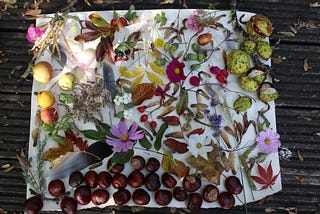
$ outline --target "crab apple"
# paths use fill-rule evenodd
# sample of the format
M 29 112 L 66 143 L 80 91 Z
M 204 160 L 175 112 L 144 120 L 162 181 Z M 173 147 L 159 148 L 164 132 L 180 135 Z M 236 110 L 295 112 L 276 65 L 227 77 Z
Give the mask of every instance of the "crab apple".
M 53 107 L 48 107 L 50 108 L 46 108 L 42 110 L 40 116 L 42 121 L 46 124 L 50 124 L 52 122 L 57 121 L 59 117 L 58 114 L 57 109 Z

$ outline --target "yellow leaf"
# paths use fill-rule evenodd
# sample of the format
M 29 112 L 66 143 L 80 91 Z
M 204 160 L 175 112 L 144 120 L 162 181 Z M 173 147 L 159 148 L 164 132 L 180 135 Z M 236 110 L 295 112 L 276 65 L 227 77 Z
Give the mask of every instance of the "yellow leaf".
M 153 62 L 150 62 L 149 64 L 152 70 L 157 73 L 163 76 L 166 76 L 166 73 L 163 67 L 159 66 Z
M 146 72 L 147 74 L 148 79 L 153 83 L 154 83 L 161 86 L 165 84 L 163 82 L 162 80 L 159 76 L 155 74 L 150 72 Z
M 119 69 L 120 75 L 126 78 L 133 78 L 137 77 L 141 75 L 145 72 L 143 69 L 135 69 L 127 71 L 127 69 L 123 67 L 120 67 Z
M 60 157 L 61 155 L 65 155 L 66 153 L 74 151 L 73 150 L 73 142 L 65 137 L 62 137 L 65 143 L 65 145 L 61 144 L 58 144 L 58 147 L 52 147 L 45 152 L 43 157 L 43 161 L 44 160 L 52 162 L 56 159 Z
M 135 87 L 142 82 L 144 75 L 142 75 L 138 76 L 137 78 L 135 78 L 131 84 L 131 88 L 133 89 L 137 88 Z

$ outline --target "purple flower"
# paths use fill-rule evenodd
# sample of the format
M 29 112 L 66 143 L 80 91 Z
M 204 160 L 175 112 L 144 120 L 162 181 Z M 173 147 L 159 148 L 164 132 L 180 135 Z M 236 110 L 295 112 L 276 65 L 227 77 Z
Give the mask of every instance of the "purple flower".
M 110 128 L 110 132 L 117 138 L 107 137 L 106 141 L 109 145 L 113 146 L 113 151 L 116 152 L 126 152 L 133 147 L 135 139 L 136 140 L 138 140 L 143 138 L 144 136 L 141 131 L 137 131 L 138 125 L 135 121 L 132 125 L 130 129 L 130 131 L 125 121 L 120 121 L 118 125 L 114 125 Z
M 272 130 L 273 129 L 268 128 L 267 130 L 263 131 L 261 131 L 256 139 L 258 146 L 263 153 L 270 153 L 277 152 L 277 151 L 281 144 L 280 139 L 279 141 L 280 135 Z
M 219 115 L 215 113 L 214 114 L 210 114 L 210 110 L 205 110 L 204 112 L 205 114 L 207 119 L 208 119 L 210 126 L 213 131 L 213 135 L 214 137 L 218 137 L 221 133 L 222 121 L 222 115 Z
M 201 29 L 200 18 L 198 15 L 192 14 L 194 15 L 190 15 L 187 20 L 187 27 L 192 31 L 197 32 Z
M 180 62 L 176 59 L 173 59 L 168 65 L 166 71 L 166 73 L 170 81 L 175 82 L 175 83 L 186 79 L 186 76 L 184 74 L 183 69 L 185 66 L 186 65 L 182 62 Z
M 35 43 L 36 39 L 40 37 L 44 34 L 44 31 L 40 29 L 33 27 L 29 27 L 27 32 L 26 39 L 31 43 Z

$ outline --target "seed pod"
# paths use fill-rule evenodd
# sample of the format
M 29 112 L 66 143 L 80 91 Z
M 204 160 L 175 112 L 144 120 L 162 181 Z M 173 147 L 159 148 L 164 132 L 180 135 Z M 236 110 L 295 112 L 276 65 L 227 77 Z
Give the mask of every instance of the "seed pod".
M 260 84 L 264 81 L 266 77 L 266 73 L 264 69 L 260 67 L 259 67 L 255 66 L 257 67 L 253 67 L 247 72 L 247 76 L 255 80 Z
M 247 53 L 241 50 L 232 50 L 227 56 L 227 66 L 230 73 L 235 74 L 242 74 L 246 72 L 247 72 L 250 67 L 250 61 L 248 56 Z
M 247 96 L 241 96 L 234 102 L 233 106 L 235 110 L 237 113 L 246 111 L 247 110 L 251 107 L 252 103 L 252 100 Z
M 257 46 L 256 50 L 259 56 L 264 59 L 266 60 L 270 58 L 272 54 L 272 48 L 268 42 L 263 41 L 259 41 L 257 44 Z
M 279 97 L 279 95 L 278 91 L 274 88 L 272 83 L 268 82 L 266 82 L 262 84 L 261 85 L 258 92 L 258 96 L 261 101 L 265 102 L 269 102 L 273 101 Z
M 238 80 L 241 88 L 246 91 L 251 92 L 252 92 L 256 91 L 259 87 L 259 86 L 258 82 L 251 78 L 247 76 L 243 75 L 241 75 Z

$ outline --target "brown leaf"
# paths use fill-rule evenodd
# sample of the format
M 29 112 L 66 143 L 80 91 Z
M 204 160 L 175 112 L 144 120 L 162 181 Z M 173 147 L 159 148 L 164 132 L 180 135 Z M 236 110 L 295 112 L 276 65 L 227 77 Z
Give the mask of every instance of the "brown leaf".
M 295 179 L 300 183 L 304 183 L 304 178 L 299 176 L 295 176 Z
M 36 128 L 37 129 L 33 129 L 32 134 L 33 144 L 34 148 L 37 144 L 39 134 L 39 130 Z
M 67 130 L 66 132 L 65 130 L 65 135 L 67 139 L 71 141 L 72 143 L 78 147 L 80 151 L 85 151 L 88 147 L 87 141 L 82 139 L 81 137 L 77 137 L 71 130 Z
M 231 148 L 231 146 L 228 136 L 226 132 L 221 132 L 221 136 L 223 140 L 229 149 Z
M 226 172 L 229 172 L 227 171 L 231 170 L 233 174 L 236 174 L 237 172 L 235 168 L 235 152 L 230 152 L 228 158 L 224 152 L 221 159 Z
M 226 126 L 225 125 L 224 129 L 226 132 L 235 138 L 237 142 L 239 141 L 238 137 L 235 132 L 230 128 L 232 127 Z
M 31 10 L 27 10 L 27 11 L 22 13 L 22 16 L 33 16 L 33 17 L 38 15 L 41 14 L 41 9 L 35 9 Z
M 301 153 L 299 149 L 297 152 L 298 156 L 298 158 L 300 161 L 304 161 L 304 158 Z
M 156 89 L 155 85 L 152 83 L 141 83 L 143 84 L 138 84 L 134 91 L 133 90 L 132 97 L 132 104 L 135 106 L 139 105 L 144 101 L 152 98 Z
M 307 72 L 309 68 L 308 59 L 309 58 L 305 58 L 303 62 L 303 69 L 306 73 Z
M 170 106 L 166 108 L 157 116 L 157 119 L 160 119 L 166 115 L 174 111 L 175 110 L 175 106 Z
M 8 60 L 8 58 L 1 56 L 0 57 L 0 64 L 3 63 L 7 62 Z
M 289 212 L 287 213 L 290 214 L 297 214 L 298 212 L 298 208 L 294 207 L 289 207 L 284 209 L 286 210 L 285 211 Z
M 278 32 L 278 34 L 280 34 L 290 37 L 295 37 L 295 34 L 292 32 Z
M 172 132 L 165 135 L 165 137 L 170 138 L 171 137 L 175 138 L 179 138 L 184 139 L 184 137 L 182 133 L 178 131 L 174 132 Z
M 173 174 L 174 174 L 179 178 L 185 177 L 188 173 L 189 175 L 190 168 L 184 164 L 185 163 L 179 160 L 175 159 L 171 162 L 170 168 Z
M 312 2 L 314 3 L 309 3 L 309 7 L 313 8 L 320 7 L 320 2 Z
M 167 138 L 169 139 L 166 139 L 163 143 L 171 149 L 176 152 L 180 154 L 183 154 L 187 152 L 188 150 L 188 146 L 187 144 L 176 140 L 172 138 Z
M 62 155 L 64 155 L 69 152 L 72 152 L 73 150 L 73 145 L 74 145 L 72 141 L 67 139 L 66 137 L 60 137 L 64 140 L 65 144 L 66 145 L 60 144 L 58 144 L 58 147 L 53 147 L 49 149 L 44 153 L 43 160 L 49 161 L 52 162 L 56 159 Z

